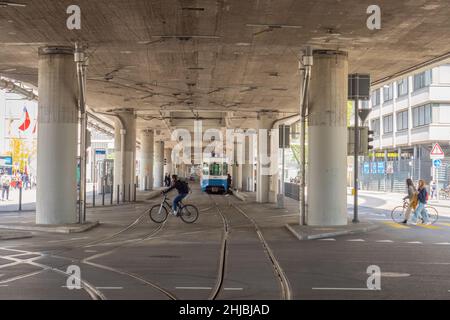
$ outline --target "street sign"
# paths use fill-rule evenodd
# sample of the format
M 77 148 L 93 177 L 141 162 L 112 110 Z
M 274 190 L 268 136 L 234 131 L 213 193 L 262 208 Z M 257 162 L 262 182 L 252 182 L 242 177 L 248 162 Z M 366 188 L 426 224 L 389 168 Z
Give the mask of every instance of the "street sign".
M 446 156 L 445 155 L 442 149 L 438 143 L 436 143 L 433 147 L 431 153 L 430 152 L 430 157 L 432 160 L 437 159 L 442 159 Z
M 436 160 L 433 160 L 433 166 L 436 168 L 440 168 L 442 164 L 442 160 L 438 159 L 434 159 Z
M 96 149 L 95 152 L 96 155 L 106 155 L 106 150 L 102 149 Z

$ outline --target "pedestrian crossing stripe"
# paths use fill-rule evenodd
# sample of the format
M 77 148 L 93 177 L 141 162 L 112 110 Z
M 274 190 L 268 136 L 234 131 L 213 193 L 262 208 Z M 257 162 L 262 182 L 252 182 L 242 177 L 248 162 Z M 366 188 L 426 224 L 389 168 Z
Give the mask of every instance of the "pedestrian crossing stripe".
M 390 221 L 386 222 L 383 223 L 387 225 L 390 227 L 398 229 L 410 229 L 410 227 L 403 225 Z
M 434 225 L 429 225 L 417 224 L 418 227 L 429 229 L 436 230 L 442 229 L 441 227 L 433 226 Z
M 440 225 L 450 227 L 450 223 L 437 223 Z

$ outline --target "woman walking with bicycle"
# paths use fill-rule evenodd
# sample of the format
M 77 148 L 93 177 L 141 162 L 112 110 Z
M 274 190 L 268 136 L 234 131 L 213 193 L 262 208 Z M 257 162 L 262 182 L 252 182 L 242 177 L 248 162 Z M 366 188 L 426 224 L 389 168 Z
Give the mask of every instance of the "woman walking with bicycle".
M 426 188 L 426 184 L 424 180 L 419 180 L 418 191 L 418 206 L 414 213 L 413 217 L 412 218 L 411 224 L 417 224 L 417 221 L 420 214 L 424 224 L 428 225 L 432 223 L 429 222 L 429 215 L 425 207 L 427 203 L 428 199 L 428 192 Z
M 417 192 L 413 182 L 409 177 L 406 181 L 407 186 L 408 190 L 408 194 L 407 196 L 403 198 L 403 201 L 409 200 L 408 206 L 405 213 L 405 217 L 403 222 L 402 223 L 406 225 L 410 217 L 411 211 L 416 209 L 417 203 Z

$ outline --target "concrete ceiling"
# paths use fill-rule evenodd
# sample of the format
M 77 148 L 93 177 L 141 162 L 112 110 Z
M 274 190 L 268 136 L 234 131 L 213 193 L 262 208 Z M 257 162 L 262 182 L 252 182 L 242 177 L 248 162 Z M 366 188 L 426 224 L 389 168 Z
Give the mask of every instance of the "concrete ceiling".
M 186 117 L 231 114 L 230 126 L 251 126 L 257 112 L 263 110 L 281 112 L 284 116 L 297 113 L 299 106 L 299 82 L 298 61 L 301 51 L 307 44 L 317 48 L 339 49 L 349 51 L 350 72 L 368 72 L 376 80 L 446 53 L 450 51 L 450 2 L 446 0 L 376 0 L 382 11 L 382 30 L 371 31 L 366 26 L 366 8 L 375 1 L 369 0 L 120 0 L 38 0 L 16 0 L 25 3 L 27 7 L 0 7 L 0 74 L 37 85 L 37 47 L 48 44 L 65 45 L 81 40 L 88 44 L 90 59 L 88 74 L 88 104 L 95 109 L 103 111 L 127 108 L 135 109 L 139 117 L 139 127 L 166 127 L 162 119 L 182 114 L 178 118 Z M 76 3 L 82 8 L 82 28 L 79 32 L 66 29 L 66 7 Z M 285 27 L 271 29 L 266 25 L 280 25 Z M 175 127 L 180 125 L 175 118 L 170 124 Z M 217 121 L 220 128 L 223 121 Z M 187 120 L 179 119 L 182 124 Z

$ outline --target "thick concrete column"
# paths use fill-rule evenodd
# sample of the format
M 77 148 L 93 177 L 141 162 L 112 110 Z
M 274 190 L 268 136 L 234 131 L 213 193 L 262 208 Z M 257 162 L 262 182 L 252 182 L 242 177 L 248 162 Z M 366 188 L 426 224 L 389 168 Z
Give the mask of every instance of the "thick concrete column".
M 316 50 L 314 54 L 314 65 L 312 69 L 310 105 L 309 106 L 309 164 L 308 187 L 308 224 L 314 226 L 325 226 L 344 225 L 348 224 L 347 215 L 346 173 L 347 163 L 347 109 L 348 87 L 348 58 L 345 52 L 338 51 Z
M 165 155 L 164 157 L 166 161 L 166 165 L 164 167 L 164 175 L 167 174 L 168 174 L 171 176 L 174 174 L 172 156 L 172 149 L 168 148 L 169 149 L 165 149 L 164 153 Z
M 258 138 L 257 171 L 257 195 L 256 199 L 258 203 L 262 203 L 275 202 L 275 199 L 271 199 L 270 193 L 271 185 L 271 163 L 270 159 L 271 153 L 271 141 L 270 132 L 276 119 L 274 114 L 269 112 L 261 112 L 258 117 Z
M 154 145 L 154 178 L 154 187 L 156 188 L 160 188 L 164 186 L 164 142 L 162 141 L 157 141 Z
M 119 184 L 120 190 L 119 200 L 132 201 L 134 198 L 134 187 L 136 179 L 135 161 L 136 159 L 136 117 L 133 110 L 124 110 L 116 112 L 119 119 L 115 119 L 115 152 L 114 177 L 115 193 Z
M 36 214 L 36 223 L 49 225 L 66 224 L 72 224 L 77 222 L 77 153 L 78 131 L 77 84 L 76 69 L 73 54 L 73 49 L 68 47 L 45 47 L 39 49 L 39 64 L 38 83 L 39 97 L 37 163 L 37 176 L 38 180 Z
M 140 190 L 143 191 L 151 190 L 153 187 L 153 172 L 154 150 L 154 130 L 141 130 L 141 150 L 140 173 Z
M 247 131 L 246 134 L 245 141 L 244 156 L 245 162 L 242 167 L 242 185 L 243 191 L 251 192 L 255 192 L 254 169 L 254 164 L 255 152 L 254 154 L 255 145 L 254 140 L 256 136 L 254 131 Z

